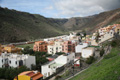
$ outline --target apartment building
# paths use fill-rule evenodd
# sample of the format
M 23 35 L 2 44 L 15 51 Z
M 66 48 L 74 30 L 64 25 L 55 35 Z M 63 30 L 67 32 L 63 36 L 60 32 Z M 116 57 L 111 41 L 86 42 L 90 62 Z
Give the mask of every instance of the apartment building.
M 49 54 L 53 54 L 53 55 L 58 52 L 62 52 L 62 43 L 64 42 L 60 41 L 54 41 L 54 42 L 49 44 L 48 47 L 48 52 Z
M 76 52 L 75 51 L 76 42 L 68 41 L 64 41 L 62 45 L 62 52 L 68 53 L 72 52 Z
M 47 48 L 48 44 L 46 41 L 39 41 L 35 42 L 35 43 L 33 47 L 33 50 L 36 51 L 43 52 L 47 52 Z

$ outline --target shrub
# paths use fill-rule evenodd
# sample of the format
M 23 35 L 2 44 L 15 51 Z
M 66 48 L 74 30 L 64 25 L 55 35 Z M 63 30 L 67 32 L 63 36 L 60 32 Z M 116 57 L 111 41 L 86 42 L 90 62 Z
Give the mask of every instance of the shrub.
M 96 59 L 92 56 L 91 55 L 88 59 L 87 57 L 86 63 L 89 64 L 93 63 L 95 60 Z
M 100 50 L 100 56 L 103 56 L 104 52 L 104 49 Z
M 62 77 L 58 75 L 58 76 L 55 77 L 55 80 L 57 80 L 61 78 Z
M 58 52 L 55 54 L 59 55 L 66 54 L 63 52 Z
M 113 57 L 117 55 L 115 54 L 110 54 L 112 53 L 109 54 L 104 56 L 104 59 L 108 59 Z

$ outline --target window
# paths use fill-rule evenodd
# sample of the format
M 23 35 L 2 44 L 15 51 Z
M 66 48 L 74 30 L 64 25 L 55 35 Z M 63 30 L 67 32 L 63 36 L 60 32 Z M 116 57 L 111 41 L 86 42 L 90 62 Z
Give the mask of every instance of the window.
M 68 59 L 67 59 L 68 61 L 70 60 Z
M 3 60 L 2 58 L 2 62 L 3 64 Z
M 50 69 L 50 64 L 49 67 Z
M 11 61 L 8 62 L 11 64 Z
M 16 66 L 17 65 L 17 61 L 15 61 Z

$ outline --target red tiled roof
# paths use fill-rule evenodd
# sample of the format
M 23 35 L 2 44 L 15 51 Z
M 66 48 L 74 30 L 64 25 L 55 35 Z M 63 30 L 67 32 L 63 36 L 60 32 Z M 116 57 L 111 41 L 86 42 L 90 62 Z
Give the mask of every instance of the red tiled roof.
M 31 78 L 34 80 L 36 80 L 44 76 L 39 72 L 38 73 L 32 76 Z

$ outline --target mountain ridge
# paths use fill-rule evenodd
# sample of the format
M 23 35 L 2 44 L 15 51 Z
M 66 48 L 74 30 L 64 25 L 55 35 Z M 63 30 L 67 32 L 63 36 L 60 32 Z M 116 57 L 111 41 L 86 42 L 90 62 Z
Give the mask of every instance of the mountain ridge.
M 120 23 L 120 8 L 114 10 L 103 12 L 99 14 L 91 15 L 93 16 L 81 17 L 74 17 L 67 19 L 65 18 L 61 19 L 51 18 L 47 18 L 38 14 L 32 14 L 25 12 L 18 11 L 14 10 L 8 10 L 10 9 L 0 7 L 0 38 L 0 42 L 15 42 L 31 40 L 50 37 L 66 34 L 67 34 L 71 31 L 82 30 L 84 30 L 89 33 L 93 32 L 99 28 L 99 27 L 103 27 L 108 25 L 116 23 Z

